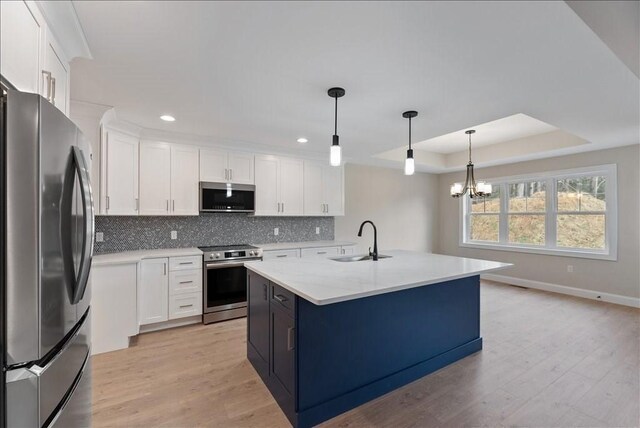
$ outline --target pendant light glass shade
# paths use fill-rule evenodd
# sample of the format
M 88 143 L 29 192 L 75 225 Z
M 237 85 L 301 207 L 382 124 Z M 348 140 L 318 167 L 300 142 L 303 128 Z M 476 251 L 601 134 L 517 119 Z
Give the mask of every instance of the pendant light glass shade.
M 411 147 L 412 140 L 411 137 L 412 133 L 411 124 L 411 119 L 418 115 L 418 111 L 407 111 L 402 114 L 402 116 L 409 119 L 409 148 L 407 151 L 407 157 L 405 161 L 404 172 L 405 175 L 413 175 L 415 172 L 415 161 L 413 155 L 413 151 Z
M 341 164 L 341 147 L 337 144 L 335 144 L 330 147 L 330 165 L 333 166 L 340 166 Z
M 467 172 L 464 185 L 461 183 L 455 183 L 451 186 L 450 193 L 452 197 L 457 198 L 469 192 L 470 198 L 490 196 L 492 189 L 492 185 L 482 181 L 476 183 L 474 175 L 474 166 L 471 157 L 471 136 L 476 130 L 469 130 L 465 132 L 469 137 L 469 161 L 467 165 Z
M 337 131 L 337 110 L 338 98 L 344 96 L 345 92 L 344 88 L 336 87 L 328 89 L 328 95 L 333 98 L 335 98 L 334 128 L 334 133 L 331 147 L 330 148 L 330 166 L 341 166 L 341 148 L 339 144 L 339 137 Z
M 413 157 L 409 157 L 405 160 L 405 164 L 404 171 L 405 175 L 413 175 L 415 171 L 415 163 Z

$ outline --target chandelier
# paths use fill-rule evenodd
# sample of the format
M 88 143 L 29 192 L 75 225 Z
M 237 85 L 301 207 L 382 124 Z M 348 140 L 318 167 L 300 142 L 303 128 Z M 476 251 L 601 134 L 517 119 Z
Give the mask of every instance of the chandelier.
M 475 133 L 475 130 L 468 130 L 464 133 L 469 136 L 469 161 L 466 168 L 466 178 L 464 186 L 460 183 L 454 183 L 451 187 L 451 197 L 457 198 L 469 192 L 469 197 L 472 198 L 489 196 L 492 191 L 492 185 L 481 181 L 476 183 L 474 175 L 474 167 L 471 156 L 471 135 Z

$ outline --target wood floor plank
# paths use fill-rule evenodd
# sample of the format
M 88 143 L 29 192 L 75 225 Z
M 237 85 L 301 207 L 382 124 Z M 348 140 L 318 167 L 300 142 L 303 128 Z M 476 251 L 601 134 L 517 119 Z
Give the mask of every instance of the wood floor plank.
M 638 426 L 640 415 L 640 310 L 589 300 L 483 281 L 481 295 L 483 350 L 436 372 L 324 423 L 322 427 L 394 427 L 519 426 L 593 426 L 597 427 Z M 139 335 L 129 349 L 98 355 L 93 358 L 93 426 L 101 427 L 289 427 L 288 421 L 246 358 L 246 319 L 239 319 L 212 325 L 195 325 Z

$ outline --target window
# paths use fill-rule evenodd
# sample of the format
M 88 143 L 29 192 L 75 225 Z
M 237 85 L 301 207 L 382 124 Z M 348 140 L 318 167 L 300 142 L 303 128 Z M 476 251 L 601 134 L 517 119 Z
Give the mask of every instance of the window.
M 490 197 L 473 199 L 462 197 L 461 246 L 495 249 L 615 260 L 617 243 L 616 186 L 616 165 L 605 165 L 596 167 L 552 172 L 525 176 L 501 178 L 492 180 L 493 192 Z

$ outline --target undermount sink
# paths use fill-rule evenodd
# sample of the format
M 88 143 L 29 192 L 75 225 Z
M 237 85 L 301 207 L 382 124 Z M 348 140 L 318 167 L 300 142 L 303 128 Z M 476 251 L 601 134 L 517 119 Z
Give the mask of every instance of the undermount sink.
M 345 256 L 333 258 L 331 258 L 331 260 L 341 262 L 352 262 L 373 260 L 373 257 L 369 255 L 356 255 L 352 256 Z M 393 256 L 383 255 L 378 255 L 378 259 L 380 260 L 381 259 L 390 258 Z

